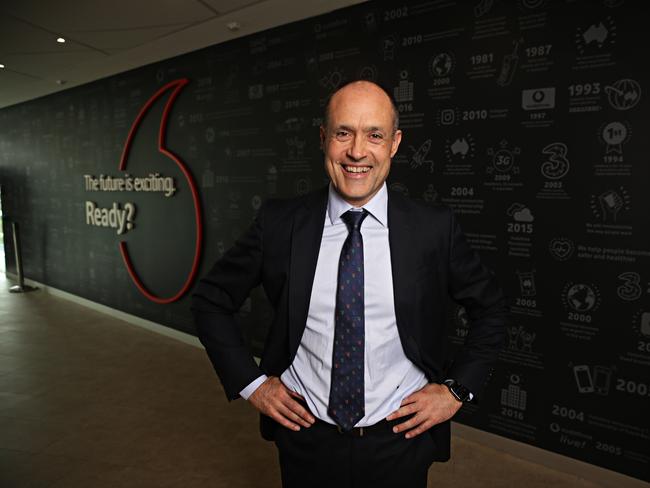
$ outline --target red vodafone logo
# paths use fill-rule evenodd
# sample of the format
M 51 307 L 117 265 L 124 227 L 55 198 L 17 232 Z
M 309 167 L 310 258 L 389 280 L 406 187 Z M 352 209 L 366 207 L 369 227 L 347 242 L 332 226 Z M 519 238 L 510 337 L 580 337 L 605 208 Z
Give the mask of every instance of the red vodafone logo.
M 122 172 L 126 169 L 132 142 L 144 117 L 155 102 L 169 92 L 171 92 L 164 107 L 158 133 L 158 151 L 176 164 L 184 176 L 192 196 L 196 231 L 195 236 L 194 256 L 191 268 L 181 288 L 173 296 L 163 297 L 157 296 L 147 289 L 138 275 L 129 254 L 127 242 L 123 241 L 119 243 L 120 251 L 128 272 L 136 286 L 144 296 L 155 303 L 164 304 L 170 303 L 178 300 L 187 292 L 197 274 L 201 253 L 203 236 L 201 203 L 194 179 L 183 161 L 166 147 L 166 135 L 168 116 L 175 101 L 181 90 L 190 82 L 184 78 L 170 82 L 161 88 L 145 103 L 132 125 L 125 143 L 118 169 Z

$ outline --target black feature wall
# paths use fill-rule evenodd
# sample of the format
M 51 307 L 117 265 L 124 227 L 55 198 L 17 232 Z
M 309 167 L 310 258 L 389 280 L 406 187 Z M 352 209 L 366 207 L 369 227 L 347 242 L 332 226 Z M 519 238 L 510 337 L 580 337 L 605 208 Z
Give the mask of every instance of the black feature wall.
M 647 3 L 618 0 L 582 1 L 519 0 L 511 2 L 434 0 L 419 2 L 373 2 L 215 46 L 0 111 L 0 174 L 6 215 L 21 225 L 26 276 L 35 280 L 183 331 L 193 331 L 187 296 L 171 304 L 154 304 L 136 288 L 120 256 L 119 242 L 124 241 L 143 285 L 156 297 L 170 297 L 181 288 L 192 266 L 196 234 L 192 189 L 172 154 L 187 165 L 196 182 L 203 211 L 205 237 L 200 275 L 248 225 L 265 197 L 301 195 L 326 183 L 317 135 L 324 101 L 331 91 L 353 77 L 375 80 L 392 90 L 398 103 L 404 137 L 389 179 L 390 186 L 417 199 L 451 205 L 458 213 L 471 242 L 504 283 L 513 300 L 515 318 L 493 382 L 479 405 L 466 405 L 457 418 L 463 423 L 640 478 L 649 480 L 648 421 L 647 404 L 650 397 L 650 235 L 647 213 L 649 197 L 647 65 L 642 47 L 649 18 Z M 239 314 L 254 347 L 260 349 L 271 313 L 258 289 Z M 143 105 L 166 83 L 189 78 L 173 104 L 169 90 L 144 115 L 125 168 L 119 169 L 124 142 Z M 468 328 L 463 309 L 450 313 L 449 338 L 460 345 Z M 157 146 L 160 118 L 170 101 L 164 153 Z M 167 197 L 163 186 L 171 181 L 176 191 Z

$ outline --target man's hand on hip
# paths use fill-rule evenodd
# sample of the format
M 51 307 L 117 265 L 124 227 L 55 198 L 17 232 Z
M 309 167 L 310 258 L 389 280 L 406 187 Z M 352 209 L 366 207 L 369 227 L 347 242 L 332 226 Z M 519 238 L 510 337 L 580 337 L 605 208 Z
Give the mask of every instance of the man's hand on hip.
M 388 416 L 387 421 L 415 414 L 412 418 L 395 426 L 392 431 L 397 432 L 407 431 L 405 438 L 415 437 L 433 426 L 449 419 L 455 415 L 462 405 L 451 393 L 445 385 L 431 383 L 410 395 L 403 400 L 399 409 Z
M 299 394 L 288 389 L 281 381 L 279 377 L 271 376 L 254 391 L 247 400 L 259 411 L 272 418 L 285 427 L 295 431 L 300 430 L 300 426 L 309 427 L 315 422 L 315 418 L 300 404 L 295 399 L 300 399 L 304 400 Z

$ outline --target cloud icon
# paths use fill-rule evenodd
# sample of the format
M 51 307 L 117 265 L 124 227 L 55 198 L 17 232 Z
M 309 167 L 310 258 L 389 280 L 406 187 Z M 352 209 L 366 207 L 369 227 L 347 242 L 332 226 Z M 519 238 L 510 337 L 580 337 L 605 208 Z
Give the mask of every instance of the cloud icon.
M 515 221 L 522 222 L 533 222 L 534 218 L 531 211 L 524 205 L 520 203 L 514 203 L 507 209 L 507 215 L 511 216 Z
M 530 209 L 526 208 L 526 207 L 522 209 L 515 212 L 514 211 L 513 217 L 515 221 L 520 222 L 533 222 L 534 218 L 530 210 Z

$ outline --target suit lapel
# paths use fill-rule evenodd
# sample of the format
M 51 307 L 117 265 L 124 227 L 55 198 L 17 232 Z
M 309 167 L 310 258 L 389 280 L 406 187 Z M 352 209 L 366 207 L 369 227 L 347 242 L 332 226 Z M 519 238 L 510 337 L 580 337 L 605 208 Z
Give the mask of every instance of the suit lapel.
M 292 358 L 296 351 L 306 323 L 313 282 L 322 236 L 327 205 L 328 187 L 324 188 L 308 196 L 302 206 L 297 210 L 293 220 L 291 243 L 291 249 L 288 304 L 289 308 L 289 350 Z
M 413 287 L 413 274 L 417 266 L 416 261 L 417 257 L 413 251 L 412 238 L 414 230 L 411 215 L 408 211 L 404 197 L 397 192 L 388 190 L 388 217 L 389 235 L 395 311 L 397 325 L 403 344 L 409 341 L 411 334 L 410 328 L 415 325 L 411 317 L 411 310 Z

